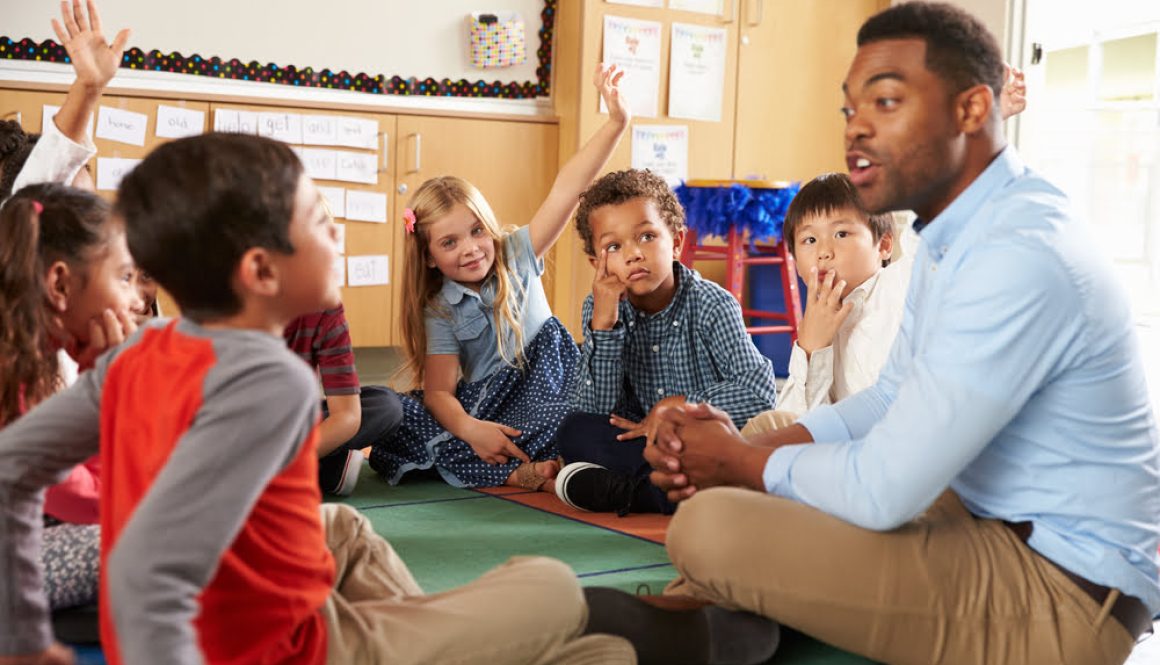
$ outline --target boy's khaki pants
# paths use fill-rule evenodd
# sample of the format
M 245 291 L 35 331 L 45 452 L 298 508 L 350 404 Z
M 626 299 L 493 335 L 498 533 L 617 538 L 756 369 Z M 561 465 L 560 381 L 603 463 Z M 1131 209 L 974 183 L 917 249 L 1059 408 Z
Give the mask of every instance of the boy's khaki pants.
M 667 590 L 762 614 L 835 646 L 890 664 L 998 665 L 1008 663 L 1035 665 L 1065 663 L 1088 665 L 1123 663 L 1135 644 L 1127 632 L 1108 612 L 1119 593 L 1112 591 L 1102 608 L 1051 563 L 1027 547 L 1003 522 L 974 518 L 953 492 L 947 491 L 922 516 L 889 533 L 866 530 L 797 502 L 748 490 L 719 488 L 704 490 L 681 504 L 670 526 L 666 545 L 680 576 Z
M 576 577 L 565 564 L 548 558 L 514 558 L 464 586 L 438 594 L 425 595 L 399 556 L 358 511 L 339 503 L 321 506 L 327 541 L 336 562 L 336 586 L 322 611 L 328 627 L 328 663 L 339 664 L 518 664 L 629 664 L 637 662 L 629 641 L 601 634 L 579 638 L 587 623 L 587 605 Z
M 776 410 L 769 410 L 758 414 L 748 421 L 741 431 L 741 435 L 747 439 L 759 434 L 784 428 L 795 423 L 799 415 L 788 411 Z

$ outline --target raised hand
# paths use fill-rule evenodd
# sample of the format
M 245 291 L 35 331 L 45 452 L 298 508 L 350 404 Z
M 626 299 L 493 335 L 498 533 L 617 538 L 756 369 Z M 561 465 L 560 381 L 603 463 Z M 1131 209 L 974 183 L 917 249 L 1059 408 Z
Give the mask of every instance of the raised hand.
M 624 75 L 624 71 L 619 69 L 616 65 L 611 65 L 606 69 L 602 63 L 597 65 L 594 79 L 594 83 L 606 105 L 611 118 L 626 126 L 631 119 L 631 110 L 623 98 L 619 88 L 619 84 Z
M 614 327 L 618 319 L 618 307 L 626 292 L 626 286 L 617 275 L 610 273 L 607 268 L 607 249 L 601 249 L 596 261 L 596 270 L 592 287 L 593 295 L 593 312 L 590 324 L 592 330 L 609 330 Z
M 131 33 L 129 29 L 120 30 L 111 44 L 107 42 L 103 34 L 99 13 L 93 0 L 87 0 L 87 15 L 82 9 L 80 0 L 62 0 L 60 4 L 62 21 L 52 20 L 52 26 L 60 42 L 70 57 L 78 83 L 91 89 L 102 90 L 115 75 L 120 64 L 127 41 Z
M 1026 94 L 1027 90 L 1024 72 L 1018 68 L 1005 64 L 1004 84 L 1000 97 L 1001 118 L 1005 120 L 1024 111 L 1027 104 Z
M 799 326 L 797 344 L 809 357 L 814 351 L 831 346 L 838 330 L 852 309 L 852 302 L 842 302 L 842 295 L 847 284 L 846 280 L 840 280 L 835 284 L 835 272 L 831 270 L 819 284 L 817 267 L 813 267 L 810 272 L 805 312 Z
M 489 421 L 478 421 L 478 426 L 472 434 L 465 438 L 466 441 L 480 458 L 487 463 L 494 465 L 507 463 L 512 458 L 516 458 L 526 463 L 530 462 L 530 457 L 516 445 L 512 439 L 521 435 L 521 431 L 502 424 Z

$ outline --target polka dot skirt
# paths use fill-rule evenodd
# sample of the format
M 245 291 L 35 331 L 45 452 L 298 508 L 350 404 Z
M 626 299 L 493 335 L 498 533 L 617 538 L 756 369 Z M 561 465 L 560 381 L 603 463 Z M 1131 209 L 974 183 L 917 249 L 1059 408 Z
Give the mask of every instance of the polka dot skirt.
M 570 410 L 570 391 L 579 355 L 576 345 L 563 325 L 554 317 L 547 321 L 525 351 L 527 365 L 525 371 L 506 366 L 488 378 L 471 383 L 460 383 L 455 394 L 468 413 L 478 419 L 502 423 L 523 432 L 514 442 L 534 461 L 553 459 L 558 455 L 555 440 L 557 428 Z M 392 484 L 396 484 L 408 471 L 435 467 L 447 483 L 458 487 L 486 487 L 502 485 L 521 462 L 517 459 L 502 465 L 490 465 L 476 455 L 470 445 L 446 432 L 423 405 L 422 390 L 400 395 L 404 411 L 404 421 L 390 439 L 373 446 L 370 461 L 372 468 Z

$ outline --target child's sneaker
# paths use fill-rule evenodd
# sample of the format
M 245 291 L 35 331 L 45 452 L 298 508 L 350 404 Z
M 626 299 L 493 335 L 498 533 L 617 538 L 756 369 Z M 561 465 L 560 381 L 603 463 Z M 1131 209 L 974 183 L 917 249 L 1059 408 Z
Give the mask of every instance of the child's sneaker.
M 340 452 L 325 456 L 319 460 L 319 477 L 320 487 L 323 493 L 336 496 L 349 496 L 356 487 L 364 458 L 362 452 L 358 450 L 347 450 L 344 454 Z
M 639 488 L 648 478 L 635 478 L 626 474 L 617 473 L 597 464 L 586 462 L 574 462 L 563 467 L 557 475 L 555 486 L 557 496 L 571 507 L 590 512 L 615 512 L 622 517 L 633 509 L 633 503 Z

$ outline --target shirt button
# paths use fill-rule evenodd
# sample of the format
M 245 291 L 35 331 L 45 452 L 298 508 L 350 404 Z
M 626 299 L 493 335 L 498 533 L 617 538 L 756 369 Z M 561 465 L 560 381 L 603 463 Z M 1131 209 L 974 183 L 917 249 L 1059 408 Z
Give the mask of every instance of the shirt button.
M 654 345 L 651 347 L 653 352 L 659 352 L 659 345 Z
M 664 393 L 663 389 L 659 388 L 656 391 L 658 395 L 663 395 Z
M 592 385 L 592 381 L 590 380 L 586 380 L 586 385 Z
M 634 323 L 633 321 L 629 321 L 628 324 L 630 327 L 634 325 Z
M 675 327 L 678 327 L 680 322 L 678 321 L 674 321 L 672 325 Z

